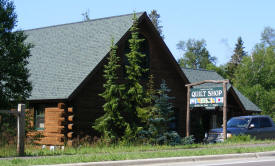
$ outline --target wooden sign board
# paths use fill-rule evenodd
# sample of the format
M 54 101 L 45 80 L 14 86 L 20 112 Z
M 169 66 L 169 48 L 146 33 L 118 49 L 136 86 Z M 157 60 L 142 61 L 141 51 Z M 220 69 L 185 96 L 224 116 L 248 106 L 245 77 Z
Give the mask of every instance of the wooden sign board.
M 223 106 L 223 102 L 224 96 L 223 87 L 214 87 L 212 88 L 191 88 L 190 91 L 190 107 L 210 107 Z
M 222 83 L 223 87 L 222 87 L 222 92 L 218 90 L 221 90 L 221 89 L 211 89 L 208 96 L 208 90 L 207 92 L 201 91 L 202 92 L 197 92 L 193 91 L 193 98 L 206 98 L 210 97 L 210 98 L 215 96 L 216 98 L 219 97 L 223 96 L 223 105 L 222 103 L 223 109 L 223 130 L 224 140 L 227 139 L 227 97 L 227 83 L 229 83 L 229 80 L 204 80 L 204 81 L 187 84 L 185 85 L 187 88 L 187 101 L 186 120 L 186 136 L 190 136 L 189 129 L 190 131 L 190 107 L 192 94 L 191 89 L 192 86 L 195 86 L 200 85 L 206 83 L 213 83 L 218 84 Z M 206 108 L 208 106 L 202 106 Z M 194 87 L 193 90 L 196 90 Z M 209 102 L 212 104 L 214 103 Z M 202 103 L 205 104 L 207 103 Z

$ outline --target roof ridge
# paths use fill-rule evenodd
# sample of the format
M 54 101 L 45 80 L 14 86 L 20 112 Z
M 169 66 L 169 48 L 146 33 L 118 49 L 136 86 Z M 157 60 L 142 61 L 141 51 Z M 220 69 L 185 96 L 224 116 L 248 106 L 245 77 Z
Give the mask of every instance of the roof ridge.
M 24 30 L 23 30 L 24 32 L 29 31 L 44 29 L 49 28 L 63 26 L 74 24 L 76 24 L 90 22 L 99 20 L 108 19 L 119 17 L 122 17 L 134 14 L 133 12 L 128 14 L 125 14 L 113 16 L 104 17 L 100 18 L 93 19 L 85 21 L 72 22 L 70 23 L 59 24 L 48 26 L 43 27 L 35 28 Z M 135 14 L 142 14 L 146 12 L 138 12 L 136 13 Z
M 181 67 L 182 69 L 193 70 L 205 71 L 212 72 L 217 72 L 213 70 L 209 70 L 201 68 L 197 69 L 191 68 Z

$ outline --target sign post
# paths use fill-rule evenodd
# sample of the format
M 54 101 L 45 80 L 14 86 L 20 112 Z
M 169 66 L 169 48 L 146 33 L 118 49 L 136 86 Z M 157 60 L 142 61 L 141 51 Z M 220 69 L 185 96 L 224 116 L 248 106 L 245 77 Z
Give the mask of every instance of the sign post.
M 17 152 L 19 155 L 20 156 L 24 156 L 24 146 L 25 130 L 25 105 L 23 104 L 18 104 L 18 108 L 17 125 Z
M 189 130 L 190 126 L 189 128 L 190 122 L 189 123 L 190 119 L 190 100 L 189 102 L 190 94 L 190 86 L 187 86 L 187 108 L 186 123 L 186 136 L 188 137 L 190 133 L 189 134 Z
M 185 85 L 187 88 L 187 104 L 186 125 L 186 136 L 190 136 L 190 107 L 210 107 L 223 106 L 223 131 L 224 139 L 227 139 L 227 124 L 226 126 L 227 120 L 227 91 L 226 87 L 227 87 L 228 80 L 218 80 L 220 81 L 212 80 L 205 80 L 205 81 L 193 83 Z M 215 84 L 222 83 L 223 87 L 203 88 L 190 88 L 193 86 L 199 85 L 206 83 L 217 83 Z
M 16 115 L 17 117 L 17 154 L 20 156 L 24 156 L 24 146 L 25 130 L 25 104 L 18 104 L 17 112 L 16 110 L 0 110 L 0 113 L 6 113 L 10 114 L 11 113 Z
M 223 99 L 224 97 L 223 108 L 223 132 L 224 140 L 228 139 L 227 138 L 227 83 L 229 82 L 223 82 L 223 87 L 224 95 Z

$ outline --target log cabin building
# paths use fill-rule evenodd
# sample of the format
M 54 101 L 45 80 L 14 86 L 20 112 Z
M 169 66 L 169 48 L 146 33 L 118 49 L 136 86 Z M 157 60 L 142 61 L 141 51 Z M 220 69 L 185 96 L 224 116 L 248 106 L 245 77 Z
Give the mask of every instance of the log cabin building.
M 64 141 L 72 145 L 72 139 L 88 135 L 92 136 L 97 134 L 91 127 L 96 119 L 103 114 L 102 107 L 104 99 L 97 95 L 103 91 L 103 67 L 109 52 L 112 37 L 118 47 L 117 54 L 121 59 L 121 65 L 125 64 L 125 58 L 123 55 L 129 50 L 128 40 L 130 36 L 129 30 L 132 25 L 132 14 L 124 15 L 86 21 L 27 30 L 24 32 L 28 35 L 27 42 L 31 43 L 35 46 L 30 50 L 32 55 L 29 60 L 30 80 L 33 86 L 32 95 L 28 98 L 29 104 L 29 116 L 33 116 L 33 124 L 36 129 L 45 136 L 37 143 L 49 145 L 64 145 Z M 140 50 L 147 55 L 144 65 L 149 68 L 149 72 L 154 75 L 155 86 L 158 88 L 163 78 L 171 90 L 170 95 L 176 97 L 173 101 L 176 117 L 176 129 L 182 137 L 185 135 L 186 114 L 186 84 L 208 79 L 219 80 L 224 79 L 214 71 L 187 69 L 182 69 L 178 64 L 145 12 L 143 13 L 137 13 L 139 31 L 141 37 L 145 39 Z M 208 130 L 221 124 L 222 114 L 221 108 L 196 108 L 191 111 L 191 134 L 194 134 L 197 139 L 201 139 L 202 135 Z M 239 115 L 245 115 L 260 111 L 260 109 L 240 93 L 237 89 L 228 84 L 228 118 Z M 122 78 L 124 74 L 123 70 L 118 75 Z

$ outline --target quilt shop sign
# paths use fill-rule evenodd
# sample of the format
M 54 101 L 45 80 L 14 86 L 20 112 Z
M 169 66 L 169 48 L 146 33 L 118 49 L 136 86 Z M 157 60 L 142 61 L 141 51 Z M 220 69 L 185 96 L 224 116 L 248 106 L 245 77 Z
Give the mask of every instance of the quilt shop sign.
M 210 107 L 223 106 L 223 98 L 224 96 L 223 87 L 214 87 L 212 88 L 191 88 L 190 91 L 190 107 Z

